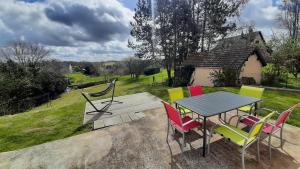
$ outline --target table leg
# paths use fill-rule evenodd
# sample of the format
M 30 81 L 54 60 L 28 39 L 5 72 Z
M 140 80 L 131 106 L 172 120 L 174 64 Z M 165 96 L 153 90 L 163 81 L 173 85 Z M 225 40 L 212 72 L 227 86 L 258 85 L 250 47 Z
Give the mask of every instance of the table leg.
M 205 116 L 203 122 L 204 128 L 204 132 L 203 145 L 203 157 L 205 157 L 206 153 L 206 136 L 207 138 L 206 130 L 207 126 L 206 125 L 206 118 Z
M 258 107 L 258 103 L 256 101 L 254 104 L 254 116 L 258 115 L 257 114 L 257 112 L 256 112 Z

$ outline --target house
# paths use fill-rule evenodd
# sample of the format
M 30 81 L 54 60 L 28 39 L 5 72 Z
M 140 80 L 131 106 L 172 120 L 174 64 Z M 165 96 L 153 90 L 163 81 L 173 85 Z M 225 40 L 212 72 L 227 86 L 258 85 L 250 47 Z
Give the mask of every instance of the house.
M 195 68 L 193 73 L 191 77 L 191 82 L 194 84 L 200 84 L 204 86 L 213 86 L 211 75 L 212 72 L 220 70 L 225 67 L 233 68 L 239 70 L 240 74 L 239 76 L 240 80 L 243 79 L 251 79 L 254 83 L 259 84 L 261 83 L 262 75 L 262 69 L 266 64 L 266 59 L 270 54 L 267 49 L 265 41 L 261 32 L 260 31 L 254 32 L 249 30 L 249 33 L 227 38 L 219 41 L 213 49 L 208 52 L 203 52 L 190 55 L 188 57 L 182 64 L 185 66 L 192 66 Z
M 69 72 L 69 73 L 73 73 L 73 69 L 72 64 L 69 64 L 68 68 Z

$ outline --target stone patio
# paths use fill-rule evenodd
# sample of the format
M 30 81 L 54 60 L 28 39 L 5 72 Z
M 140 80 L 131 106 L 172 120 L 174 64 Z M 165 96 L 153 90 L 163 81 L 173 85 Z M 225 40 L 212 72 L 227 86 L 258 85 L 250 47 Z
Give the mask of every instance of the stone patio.
M 105 113 L 93 112 L 95 110 L 87 101 L 84 115 L 83 124 L 90 123 L 94 123 L 94 129 L 98 129 L 111 126 L 133 121 L 134 120 L 138 120 L 146 116 L 143 111 L 152 109 L 161 108 L 162 106 L 160 99 L 150 94 L 146 92 L 142 93 L 139 93 L 125 96 L 115 97 L 114 100 L 122 102 L 122 103 L 114 103 L 106 110 L 112 114 Z M 106 105 L 101 103 L 109 100 L 107 99 L 103 99 L 91 102 L 99 109 L 100 109 Z
M 235 145 L 229 142 L 225 142 L 220 136 L 214 135 L 211 145 L 211 153 L 205 158 L 201 156 L 202 150 L 202 132 L 198 130 L 187 133 L 187 148 L 183 151 L 181 150 L 178 141 L 178 135 L 174 139 L 171 137 L 166 141 L 167 122 L 165 112 L 163 108 L 148 110 L 144 110 L 145 117 L 140 119 L 90 132 L 76 136 L 39 145 L 15 151 L 0 153 L 0 168 L 9 169 L 42 169 L 46 168 L 53 169 L 77 169 L 90 168 L 117 169 L 122 168 L 126 169 L 137 168 L 148 168 L 152 169 L 169 168 L 179 169 L 181 168 L 194 169 L 198 168 L 205 169 L 217 168 L 237 169 L 241 168 L 241 158 L 239 148 Z M 256 162 L 256 149 L 255 145 L 249 147 L 245 157 L 246 169 L 296 169 L 300 167 L 300 128 L 294 127 L 289 125 L 285 125 L 284 140 L 285 140 L 283 150 L 276 148 L 273 149 L 272 161 L 268 160 L 268 148 L 263 141 L 261 145 L 261 162 Z M 279 139 L 273 139 L 273 145 L 279 145 Z M 216 121 L 216 118 L 210 118 L 211 121 Z

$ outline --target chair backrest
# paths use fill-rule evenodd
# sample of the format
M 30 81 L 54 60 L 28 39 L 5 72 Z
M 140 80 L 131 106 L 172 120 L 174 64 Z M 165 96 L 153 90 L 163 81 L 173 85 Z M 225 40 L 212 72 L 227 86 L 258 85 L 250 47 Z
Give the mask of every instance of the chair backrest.
M 199 96 L 203 94 L 203 91 L 202 86 L 198 85 L 196 86 L 191 85 L 193 86 L 188 86 L 190 96 Z
M 168 119 L 173 123 L 179 126 L 182 126 L 182 124 L 180 116 L 177 110 L 174 108 L 169 104 L 163 101 L 162 102 L 165 108 L 167 115 Z
M 249 86 L 245 86 L 243 85 L 240 90 L 240 93 L 239 94 L 244 96 L 248 96 L 256 98 L 261 99 L 264 91 L 264 88 L 261 88 Z
M 270 113 L 266 116 L 260 119 L 260 121 L 256 122 L 252 127 L 249 133 L 248 138 L 255 137 L 259 136 L 259 135 L 263 128 L 267 120 L 271 118 L 275 113 L 276 112 L 271 112 L 273 113 Z
M 300 106 L 300 103 L 297 104 L 291 107 L 287 110 L 282 112 L 279 116 L 275 124 L 276 127 L 278 127 L 285 123 L 285 122 L 291 113 L 296 107 Z
M 183 90 L 181 87 L 176 88 L 168 89 L 169 98 L 172 103 L 173 103 L 178 100 L 181 99 L 185 98 L 184 97 Z

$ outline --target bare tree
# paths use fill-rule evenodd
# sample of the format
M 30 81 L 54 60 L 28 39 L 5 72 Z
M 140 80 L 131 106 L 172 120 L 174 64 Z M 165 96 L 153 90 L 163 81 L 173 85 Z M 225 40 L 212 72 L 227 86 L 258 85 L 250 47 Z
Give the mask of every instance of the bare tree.
M 280 8 L 282 12 L 282 13 L 279 18 L 284 27 L 288 30 L 288 31 L 290 38 L 295 39 L 299 38 L 300 28 L 300 1 L 298 0 L 282 0 L 283 2 Z
M 151 63 L 150 60 L 145 60 L 132 57 L 125 59 L 125 63 L 128 69 L 129 73 L 131 76 L 131 78 L 137 78 L 142 74 L 146 67 L 148 67 L 150 64 Z
M 11 60 L 15 61 L 24 66 L 39 67 L 43 60 L 44 60 L 49 56 L 50 52 L 51 51 L 47 50 L 43 45 L 31 43 L 20 41 L 19 42 L 15 42 L 8 46 L 4 48 L 0 49 L 0 54 L 3 60 Z

